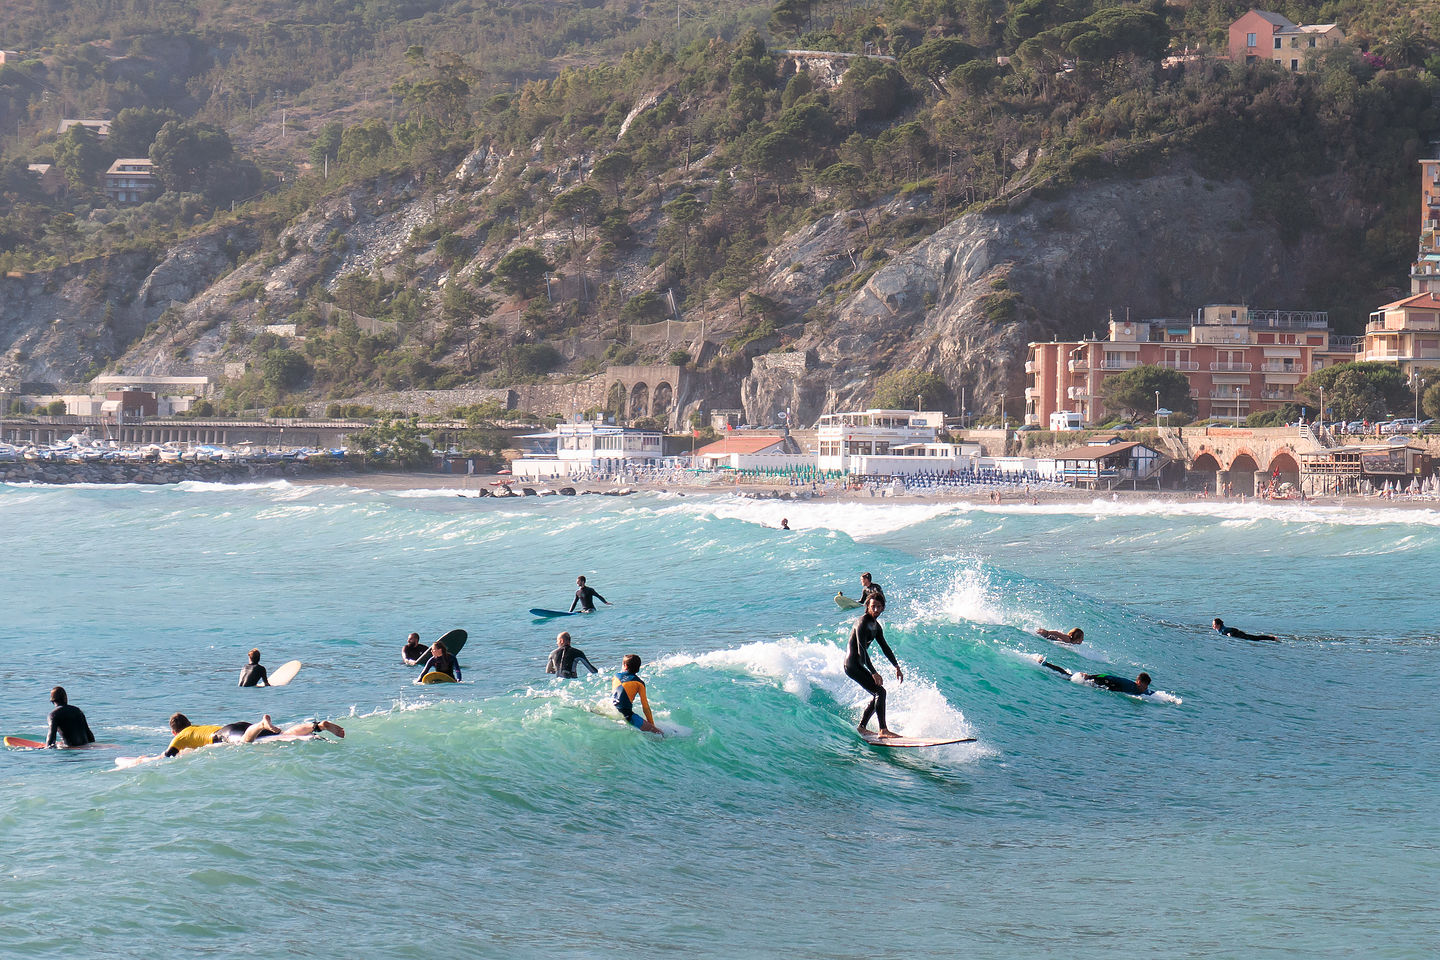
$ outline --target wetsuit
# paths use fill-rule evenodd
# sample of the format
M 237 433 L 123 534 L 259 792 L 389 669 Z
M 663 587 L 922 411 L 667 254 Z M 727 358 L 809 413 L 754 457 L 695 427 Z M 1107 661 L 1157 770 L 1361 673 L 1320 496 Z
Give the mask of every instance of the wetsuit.
M 1081 678 L 1111 691 L 1140 696 L 1147 695 L 1148 690 L 1141 688 L 1137 682 L 1128 678 L 1109 674 L 1082 674 Z M 1076 676 L 1075 672 L 1043 660 L 1040 665 L 1069 677 Z
M 1278 639 L 1272 635 L 1257 635 L 1251 634 L 1233 627 L 1226 626 L 1218 628 L 1218 632 L 1223 636 L 1231 638 L 1254 641 L 1278 642 Z
M 898 671 L 898 661 L 883 637 L 883 629 L 878 621 L 866 614 L 857 621 L 850 634 L 844 669 L 846 674 L 872 696 L 862 715 L 860 727 L 867 726 L 872 715 L 876 716 L 881 730 L 888 729 L 886 718 L 886 692 L 884 686 L 875 680 L 875 667 L 869 656 L 869 647 L 872 642 L 878 642 L 881 651 Z
M 574 599 L 570 608 L 570 612 L 574 612 L 576 605 L 580 605 L 582 612 L 595 612 L 594 600 L 598 599 L 602 602 L 608 604 L 608 601 L 593 588 L 587 585 L 577 589 Z
M 878 596 L 882 603 L 886 602 L 885 595 L 880 585 L 872 581 L 868 587 L 863 587 L 860 599 L 863 606 L 871 596 Z
M 645 722 L 654 723 L 647 697 L 645 684 L 635 673 L 622 672 L 615 675 L 612 681 L 612 702 L 627 722 L 638 728 L 643 728 Z M 641 706 L 644 717 L 643 721 L 634 713 L 634 704 L 637 698 Z
M 545 672 L 555 674 L 562 678 L 577 678 L 576 664 L 581 663 L 593 674 L 598 672 L 581 650 L 571 647 L 557 647 L 550 655 Z
M 94 743 L 96 739 L 89 727 L 84 714 L 77 706 L 67 705 L 55 707 L 48 716 L 48 729 L 45 743 L 47 747 L 55 745 L 57 740 L 66 747 L 79 747 Z
M 212 737 L 212 743 L 242 743 L 247 730 L 254 724 L 245 722 L 238 722 L 221 726 Z M 279 735 L 280 731 L 262 731 L 256 738 L 256 740 Z
M 267 669 L 258 664 L 247 664 L 242 670 L 238 685 L 242 687 L 269 686 Z
M 427 673 L 434 671 L 444 673 L 454 678 L 457 682 L 462 680 L 460 666 L 454 654 L 447 653 L 443 655 L 432 657 L 422 669 L 422 677 Z
M 402 658 L 407 664 L 413 665 L 418 662 L 420 658 L 429 648 L 427 645 L 417 643 L 413 646 L 408 644 L 402 649 Z

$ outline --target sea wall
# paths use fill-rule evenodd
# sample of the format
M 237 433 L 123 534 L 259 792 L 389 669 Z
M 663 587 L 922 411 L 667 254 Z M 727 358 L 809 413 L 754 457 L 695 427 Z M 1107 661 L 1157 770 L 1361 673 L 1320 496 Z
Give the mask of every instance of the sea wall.
M 148 462 L 98 463 L 52 463 L 36 461 L 20 461 L 0 464 L 0 482 L 60 484 L 84 483 L 107 484 L 165 484 L 193 481 L 221 483 L 238 483 L 264 479 L 278 479 L 355 472 L 355 465 L 331 460 L 314 461 L 287 461 L 239 464 L 215 463 L 152 463 Z

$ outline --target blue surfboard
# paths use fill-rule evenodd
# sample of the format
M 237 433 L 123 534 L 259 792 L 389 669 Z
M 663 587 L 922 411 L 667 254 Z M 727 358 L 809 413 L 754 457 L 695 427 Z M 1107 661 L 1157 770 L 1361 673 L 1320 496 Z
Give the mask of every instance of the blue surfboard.
M 545 619 L 575 615 L 572 611 L 565 611 L 553 610 L 542 608 L 530 608 L 529 613 L 533 616 L 540 619 Z

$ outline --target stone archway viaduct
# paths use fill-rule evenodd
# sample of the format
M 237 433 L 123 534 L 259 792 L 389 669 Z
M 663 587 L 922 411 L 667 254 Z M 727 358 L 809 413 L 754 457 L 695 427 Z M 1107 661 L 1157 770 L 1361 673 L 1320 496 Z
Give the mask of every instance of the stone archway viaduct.
M 1298 485 L 1301 454 L 1317 452 L 1326 448 L 1308 426 L 1303 427 L 1246 428 L 1197 427 L 1193 428 L 1162 428 L 1159 434 L 1163 452 L 1181 463 L 1192 473 L 1214 473 L 1221 482 L 1230 482 L 1239 493 L 1254 494 L 1257 485 L 1278 472 L 1280 479 Z

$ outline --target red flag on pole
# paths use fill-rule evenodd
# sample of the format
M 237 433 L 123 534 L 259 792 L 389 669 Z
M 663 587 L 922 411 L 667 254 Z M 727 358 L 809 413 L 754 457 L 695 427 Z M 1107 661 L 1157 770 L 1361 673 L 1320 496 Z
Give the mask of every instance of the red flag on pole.
M 733 427 L 728 421 L 725 426 L 726 431 L 733 431 Z

